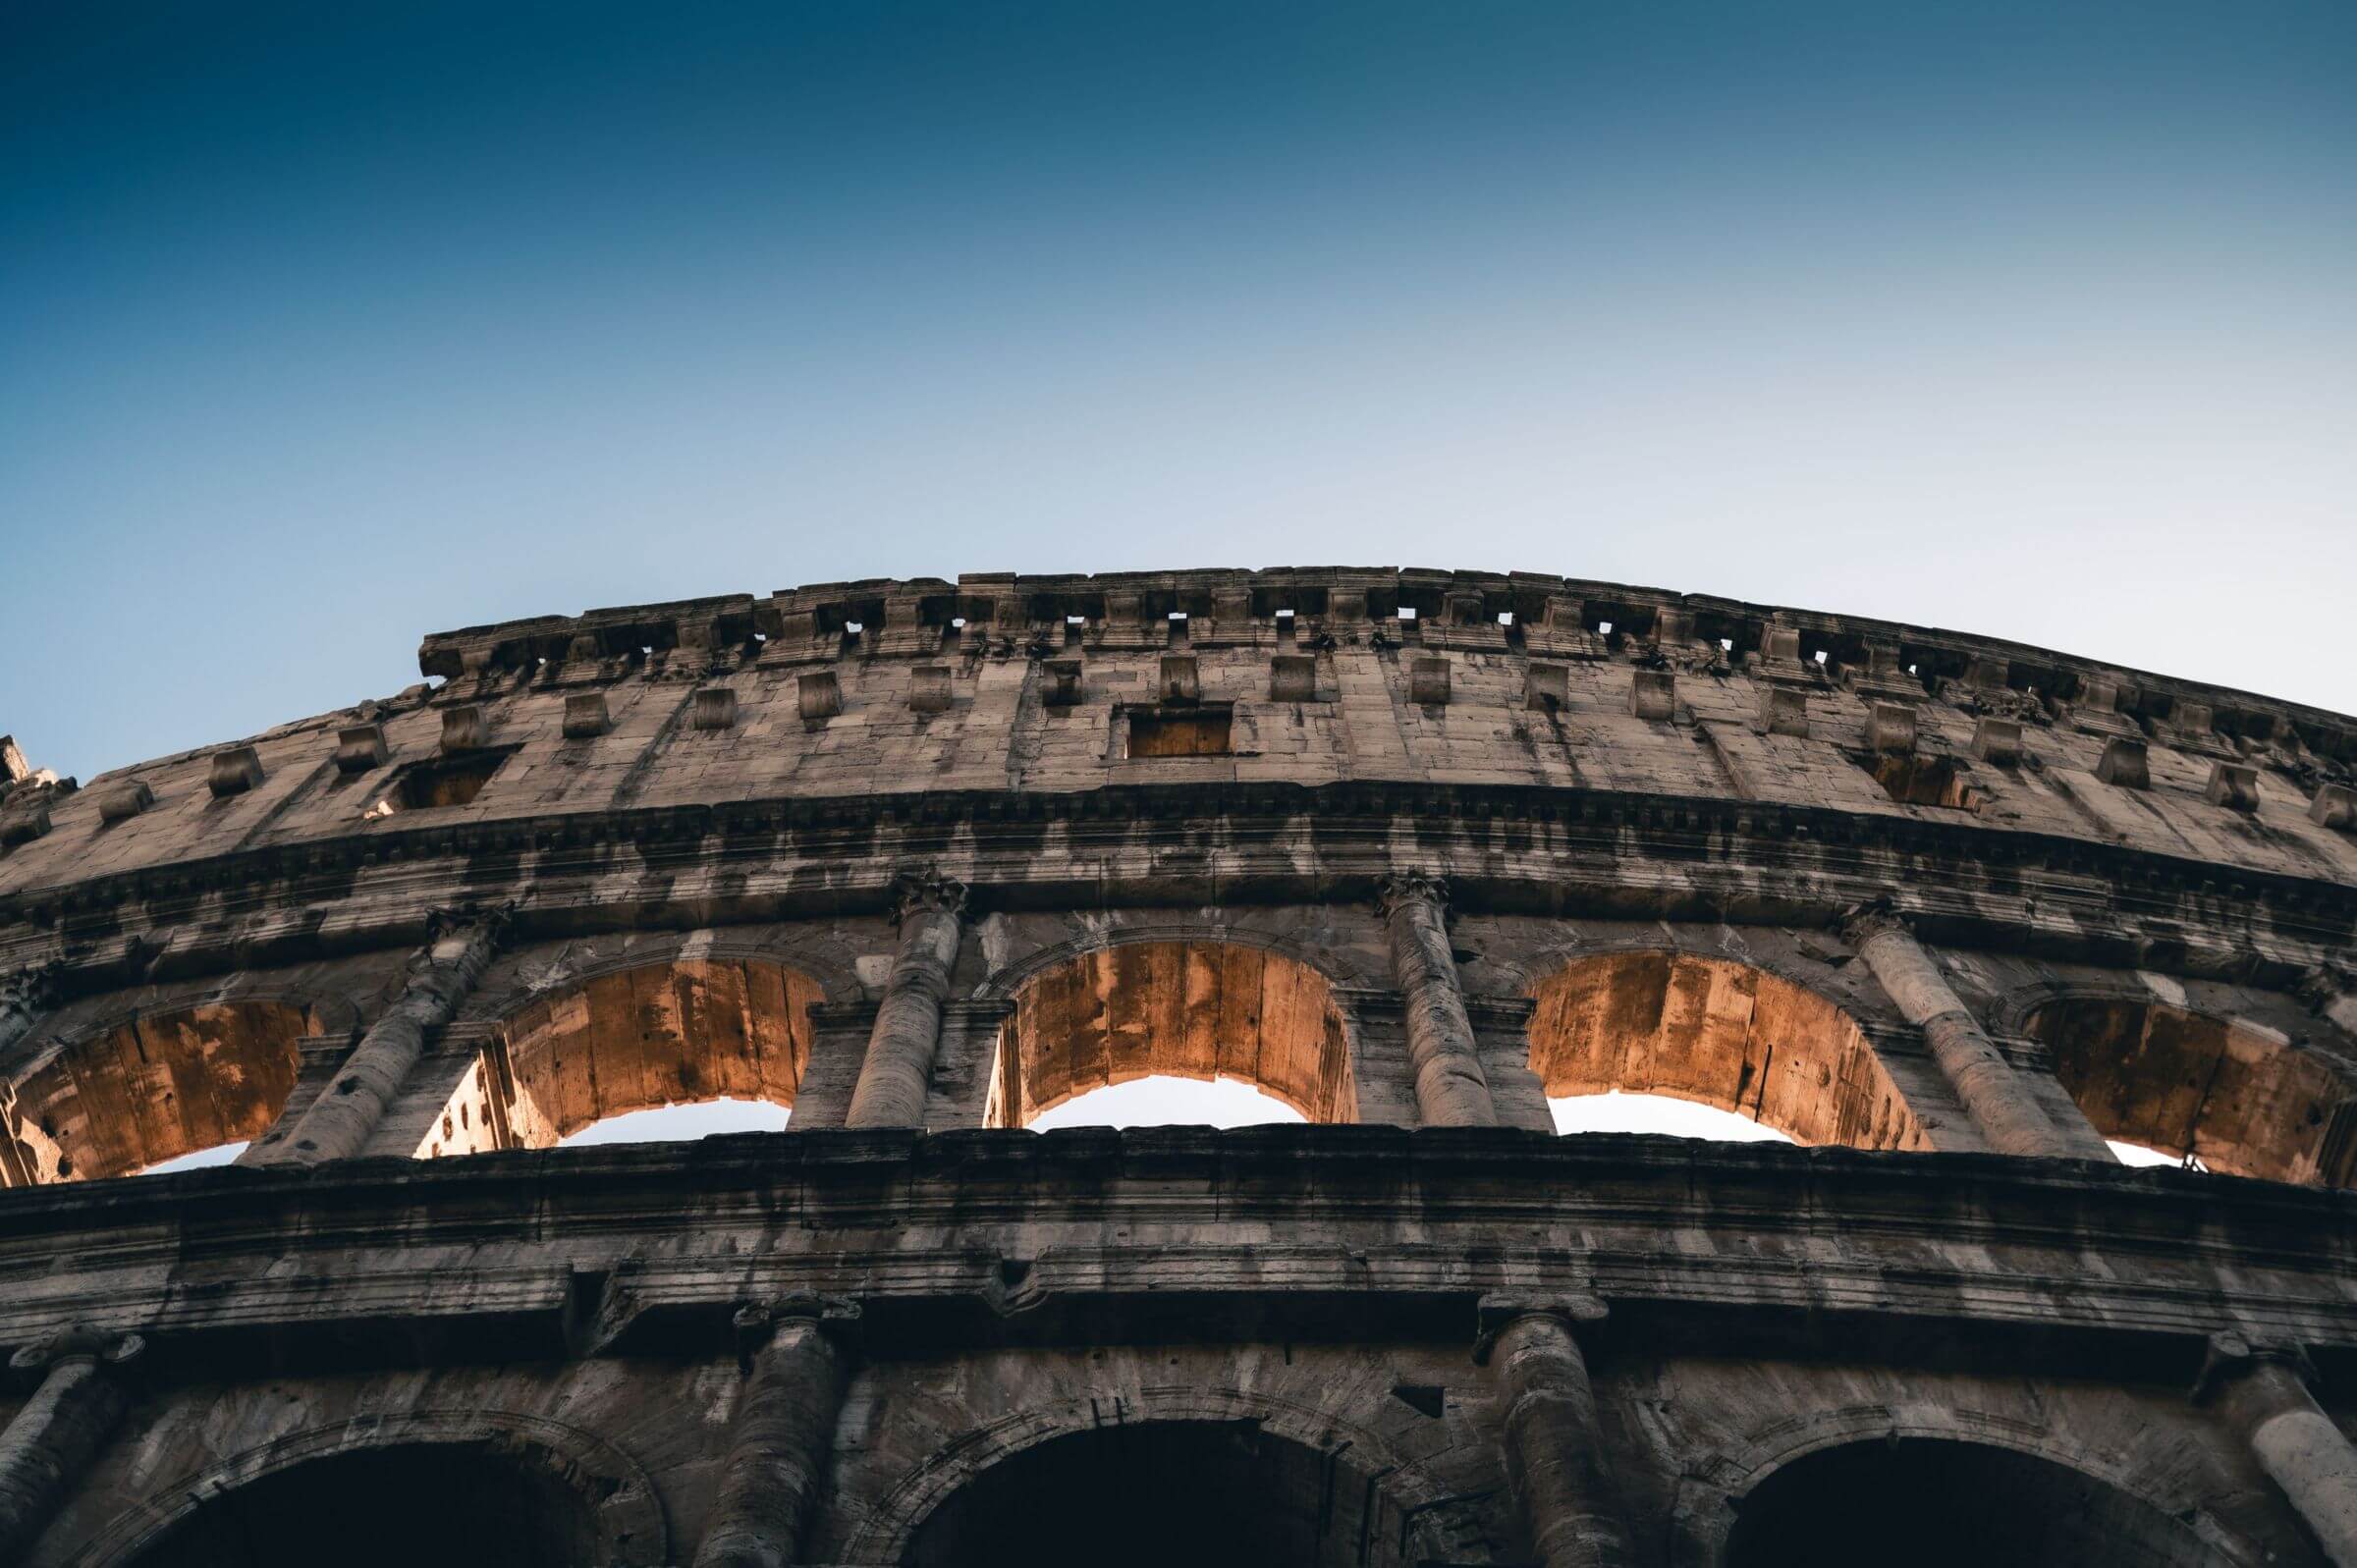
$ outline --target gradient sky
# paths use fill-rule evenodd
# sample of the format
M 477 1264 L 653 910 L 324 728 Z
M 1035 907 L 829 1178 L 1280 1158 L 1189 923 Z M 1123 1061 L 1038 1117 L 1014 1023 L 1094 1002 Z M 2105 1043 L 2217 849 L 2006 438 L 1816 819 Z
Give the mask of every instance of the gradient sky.
M 2344 624 L 2357 534 L 2357 5 L 2332 3 L 1722 4 L 505 6 L 13 5 L 0 12 L 0 718 L 37 763 L 82 776 L 400 689 L 423 632 L 506 617 L 856 576 L 1343 562 L 1562 571 L 1977 629 L 2343 708 L 2357 707 Z

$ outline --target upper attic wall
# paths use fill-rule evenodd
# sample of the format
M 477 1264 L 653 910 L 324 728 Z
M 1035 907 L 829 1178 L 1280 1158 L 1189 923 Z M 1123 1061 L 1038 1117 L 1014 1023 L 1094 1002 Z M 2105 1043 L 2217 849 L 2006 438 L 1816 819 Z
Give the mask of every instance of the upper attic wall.
M 0 805 L 0 895 L 247 850 L 457 824 L 787 797 L 854 797 L 938 790 L 1070 793 L 1128 784 L 1393 782 L 1568 788 L 1765 802 L 2087 841 L 2299 879 L 2357 885 L 2357 848 L 2330 807 L 2349 778 L 2335 717 L 1936 633 L 1555 578 L 1332 569 L 844 584 L 513 622 L 428 638 L 419 660 L 440 684 L 286 727 L 247 743 L 121 770 L 81 789 L 27 782 Z

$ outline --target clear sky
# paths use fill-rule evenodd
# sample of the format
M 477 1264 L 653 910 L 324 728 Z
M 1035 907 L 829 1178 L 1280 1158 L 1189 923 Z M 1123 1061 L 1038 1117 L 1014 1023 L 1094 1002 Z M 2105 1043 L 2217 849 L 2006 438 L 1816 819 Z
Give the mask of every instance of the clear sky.
M 401 688 L 422 632 L 522 614 L 869 575 L 1344 562 L 1561 571 L 1960 626 L 2353 708 L 2345 622 L 2357 535 L 2357 5 L 2262 0 L 1500 4 L 500 5 L 15 5 L 0 12 L 0 724 L 60 772 L 96 772 Z

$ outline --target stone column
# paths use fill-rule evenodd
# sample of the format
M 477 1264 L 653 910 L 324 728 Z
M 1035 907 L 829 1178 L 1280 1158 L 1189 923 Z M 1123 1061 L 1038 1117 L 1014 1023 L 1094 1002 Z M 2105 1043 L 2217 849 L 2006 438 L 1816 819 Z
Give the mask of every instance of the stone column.
M 311 1163 L 360 1155 L 422 1053 L 428 1033 L 448 1023 L 480 979 L 505 937 L 511 911 L 504 909 L 460 917 L 436 916 L 434 936 L 415 961 L 403 994 L 367 1031 L 327 1087 L 278 1142 L 250 1162 L 255 1164 Z
M 960 943 L 965 887 L 959 882 L 928 875 L 902 874 L 895 891 L 899 946 L 874 1023 L 846 1120 L 846 1126 L 922 1126 L 939 1040 L 942 1011 Z
M 144 1349 L 141 1338 L 70 1331 L 46 1342 L 24 1346 L 10 1359 L 12 1372 L 43 1372 L 37 1391 L 0 1433 L 0 1562 L 20 1561 L 112 1432 L 129 1402 L 122 1372 Z
M 2213 1334 L 2195 1394 L 2214 1394 L 2216 1406 L 2316 1534 L 2330 1559 L 2340 1568 L 2357 1568 L 2357 1449 L 2311 1395 L 2314 1369 L 2296 1345 L 2255 1346 L 2237 1333 Z
M 1386 879 L 1377 905 L 1386 922 L 1395 982 L 1402 995 L 1407 1044 L 1421 1122 L 1429 1126 L 1496 1126 L 1497 1110 L 1479 1057 L 1446 926 L 1444 885 L 1435 878 L 1411 874 Z
M 802 1536 L 825 1481 L 836 1422 L 850 1375 L 850 1353 L 836 1339 L 855 1325 L 859 1310 L 854 1303 L 796 1297 L 775 1307 L 747 1306 L 736 1314 L 740 1372 L 746 1379 L 730 1430 L 728 1454 L 712 1518 L 693 1559 L 693 1568 L 780 1568 L 798 1561 Z
M 1603 1321 L 1605 1304 L 1590 1297 L 1520 1298 L 1490 1295 L 1480 1302 L 1481 1332 L 1474 1359 L 1492 1367 L 1502 1401 L 1503 1455 L 1510 1492 L 1541 1568 L 1622 1568 L 1631 1558 L 1614 1488 L 1603 1463 L 1604 1450 L 1590 1379 L 1572 1326 Z
M 2006 1058 L 1988 1038 L 1897 913 L 1879 903 L 1851 911 L 1843 920 L 1843 934 L 1902 1014 L 1921 1030 L 1939 1067 L 1991 1150 L 2016 1156 L 2076 1157 L 2081 1153 L 2056 1126 Z

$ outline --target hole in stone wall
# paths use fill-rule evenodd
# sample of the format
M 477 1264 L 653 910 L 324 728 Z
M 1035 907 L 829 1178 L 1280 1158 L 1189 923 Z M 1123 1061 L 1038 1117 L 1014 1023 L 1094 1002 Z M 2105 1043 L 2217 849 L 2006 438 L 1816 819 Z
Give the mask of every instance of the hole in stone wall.
M 1127 730 L 1124 755 L 1127 759 L 1232 755 L 1232 711 L 1223 705 L 1177 711 L 1130 710 L 1126 715 Z
M 1297 960 L 1255 947 L 1207 942 L 1127 944 L 1077 956 L 1029 980 L 1015 996 L 1014 1011 L 1001 1033 L 985 1122 L 994 1127 L 1031 1126 L 1042 1113 L 1094 1090 L 1154 1078 L 1181 1078 L 1232 1095 L 1238 1084 L 1268 1095 L 1313 1122 L 1347 1122 L 1357 1115 L 1348 1035 L 1325 976 Z
M 517 748 L 508 747 L 409 764 L 398 772 L 389 791 L 377 804 L 397 811 L 462 806 L 471 803 Z
M 1871 774 L 1894 802 L 1977 812 L 1982 804 L 1982 794 L 1967 783 L 1962 765 L 1953 758 L 1913 753 L 1883 752 L 1853 755 L 1853 760 Z

